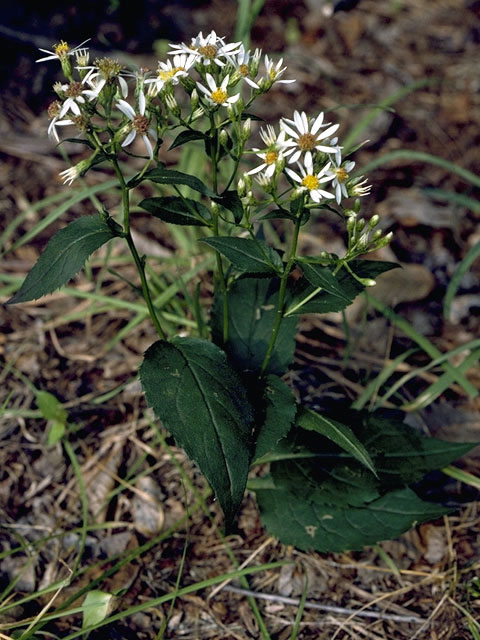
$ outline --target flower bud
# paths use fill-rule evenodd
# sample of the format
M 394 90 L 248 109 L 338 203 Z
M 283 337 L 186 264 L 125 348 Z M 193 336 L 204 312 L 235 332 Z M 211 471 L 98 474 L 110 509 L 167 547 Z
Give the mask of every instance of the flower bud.
M 174 95 L 168 93 L 164 96 L 164 100 L 167 108 L 170 112 L 170 113 L 176 117 L 180 117 L 181 112 L 177 101 Z
M 241 138 L 242 141 L 246 141 L 250 137 L 251 131 L 251 118 L 247 118 L 244 123 L 242 127 L 242 131 Z
M 246 195 L 246 186 L 244 178 L 240 178 L 237 183 L 237 191 L 238 195 L 240 198 Z
M 180 82 L 184 88 L 187 93 L 191 96 L 194 90 L 196 90 L 196 85 L 193 79 L 189 76 L 181 76 L 180 78 Z
M 376 214 L 374 215 L 373 215 L 369 221 L 369 225 L 368 225 L 370 229 L 373 229 L 379 224 L 380 220 L 380 216 Z
M 224 129 L 222 129 L 219 134 L 219 140 L 221 145 L 225 147 L 227 147 L 228 143 L 228 134 L 226 130 Z
M 220 211 L 220 207 L 216 202 L 212 201 L 211 204 L 211 209 L 212 213 L 215 217 L 219 215 Z
M 190 96 L 190 105 L 193 113 L 198 106 L 199 102 L 199 97 L 198 92 L 196 88 L 194 88 Z
M 383 233 L 381 230 L 376 230 L 373 234 L 372 238 L 375 242 L 381 239 L 379 238 L 382 238 L 383 234 Z

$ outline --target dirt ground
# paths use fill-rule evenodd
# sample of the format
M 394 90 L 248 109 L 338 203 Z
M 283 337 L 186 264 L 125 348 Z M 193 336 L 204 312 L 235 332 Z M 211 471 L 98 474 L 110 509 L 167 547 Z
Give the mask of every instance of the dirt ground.
M 92 270 L 74 280 L 79 295 L 61 291 L 35 303 L 0 308 L 2 330 L 0 334 L 0 469 L 0 592 L 17 576 L 14 600 L 40 590 L 67 576 L 80 544 L 82 520 L 88 505 L 88 521 L 100 525 L 87 530 L 81 577 L 62 590 L 52 604 L 49 594 L 0 614 L 0 637 L 9 637 L 10 623 L 53 609 L 114 564 L 117 555 L 132 553 L 135 559 L 99 585 L 108 592 L 122 592 L 117 612 L 172 591 L 181 570 L 181 587 L 234 569 L 220 537 L 222 518 L 197 470 L 152 421 L 134 374 L 144 351 L 156 337 L 148 322 L 140 322 L 119 342 L 114 337 L 134 316 L 127 307 L 105 310 L 80 295 L 96 288 L 90 275 L 101 272 L 102 258 L 92 260 Z M 346 133 L 373 109 L 398 96 L 387 108 L 378 108 L 359 141 L 367 140 L 354 158 L 360 168 L 391 151 L 410 150 L 440 157 L 478 176 L 480 172 L 480 2 L 473 0 L 362 0 L 350 10 L 325 15 L 322 0 L 293 2 L 267 0 L 252 30 L 251 46 L 282 57 L 296 83 L 277 88 L 257 103 L 257 113 L 272 124 L 297 109 L 314 114 L 325 109 Z M 480 517 L 477 490 L 439 473 L 430 475 L 420 488 L 425 496 L 448 503 L 453 514 L 365 551 L 330 554 L 304 553 L 277 543 L 262 528 L 253 493 L 246 496 L 239 515 L 237 532 L 226 539 L 239 563 L 256 564 L 290 559 L 293 563 L 254 575 L 248 579 L 273 640 L 289 640 L 306 579 L 309 589 L 299 639 L 476 640 L 472 620 L 480 620 L 480 589 L 473 580 L 480 575 Z M 35 211 L 34 202 L 66 190 L 57 174 L 66 167 L 60 152 L 46 136 L 46 108 L 52 100 L 51 85 L 56 78 L 54 65 L 36 65 L 37 51 L 63 39 L 75 44 L 91 36 L 91 47 L 102 55 L 126 53 L 136 65 L 155 67 L 162 39 L 177 42 L 213 29 L 231 41 L 235 23 L 236 2 L 124 2 L 94 3 L 87 0 L 78 5 L 47 2 L 35 8 L 19 3 L 5 10 L 2 37 L 0 116 L 0 235 L 10 228 L 2 262 L 3 286 L 28 272 L 51 233 L 51 226 L 25 244 L 18 243 L 56 204 Z M 380 214 L 382 228 L 394 231 L 394 242 L 376 258 L 401 262 L 404 268 L 385 275 L 373 293 L 445 353 L 480 336 L 480 265 L 478 259 L 461 280 L 448 321 L 442 315 L 446 289 L 461 260 L 480 239 L 478 190 L 465 176 L 417 155 L 415 159 L 400 157 L 369 172 L 372 194 L 364 203 L 365 214 Z M 413 344 L 407 337 L 360 301 L 348 313 L 349 333 L 338 315 L 302 319 L 291 383 L 303 400 L 317 406 L 358 398 L 366 379 Z M 164 638 L 242 640 L 261 637 L 250 607 L 236 582 L 215 593 L 210 588 L 176 600 Z M 457 441 L 480 441 L 480 402 L 454 385 L 426 409 L 408 415 L 408 420 L 431 435 Z M 90 639 L 156 638 L 170 603 L 134 614 L 90 635 Z M 37 409 L 34 389 L 53 392 L 68 412 L 72 457 L 60 445 L 46 446 L 46 423 Z M 300 239 L 303 252 L 342 251 L 343 231 L 335 219 L 313 220 Z M 171 256 L 172 237 L 157 238 L 146 217 L 137 237 L 146 253 Z M 136 294 L 124 281 L 104 273 L 101 294 L 137 303 Z M 47 623 L 45 637 L 62 638 L 79 628 L 82 618 L 75 614 Z M 406 399 L 414 398 L 439 375 L 434 368 L 403 388 Z M 52 226 L 55 230 L 91 207 L 89 202 L 74 203 Z M 456 466 L 480 476 L 479 447 Z M 109 263 L 126 277 L 136 278 L 119 249 Z M 86 183 L 95 187 L 111 177 L 107 169 L 88 173 Z M 403 363 L 399 376 L 427 362 L 419 352 Z M 200 494 L 205 493 L 210 520 L 198 506 L 177 526 Z M 478 362 L 467 371 L 467 378 L 480 389 Z M 97 198 L 113 211 L 118 204 L 113 194 Z M 82 151 L 72 144 L 65 149 L 74 160 Z M 20 544 L 25 550 L 19 555 L 2 554 Z M 42 541 L 55 531 L 68 534 Z M 77 471 L 86 486 L 82 493 Z M 167 284 L 171 274 L 160 274 Z

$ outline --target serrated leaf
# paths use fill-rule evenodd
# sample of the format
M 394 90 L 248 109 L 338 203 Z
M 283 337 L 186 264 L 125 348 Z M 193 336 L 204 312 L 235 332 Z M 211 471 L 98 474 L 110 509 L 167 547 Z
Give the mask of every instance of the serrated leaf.
M 377 475 L 373 462 L 367 450 L 350 428 L 346 425 L 330 418 L 319 414 L 311 410 L 301 407 L 296 419 L 296 425 L 308 430 L 314 431 L 334 442 L 339 447 L 351 455 L 368 469 L 375 475 Z
M 231 190 L 223 193 L 220 197 L 212 198 L 214 201 L 232 212 L 235 221 L 238 225 L 240 223 L 243 217 L 244 213 L 244 209 L 241 200 L 238 195 L 237 191 Z
M 335 276 L 336 284 L 334 288 L 333 282 L 327 283 L 328 276 L 322 278 L 331 291 L 327 291 L 322 285 L 313 286 L 306 278 L 297 281 L 287 313 L 291 314 L 336 312 L 341 311 L 351 304 L 356 297 L 366 288 L 343 267 Z M 374 279 L 384 272 L 399 266 L 394 263 L 366 260 L 355 260 L 348 263 L 357 276 L 368 279 Z M 305 304 L 300 304 L 306 299 L 315 292 L 314 297 L 308 300 Z M 306 262 L 302 261 L 301 269 L 306 268 Z M 318 287 L 323 287 L 320 291 L 316 293 Z M 311 276 L 313 270 L 309 270 Z M 334 267 L 323 267 L 330 269 Z
M 438 505 L 422 501 L 410 488 L 403 488 L 391 492 L 360 507 L 342 507 L 310 502 L 309 498 L 304 498 L 291 494 L 287 489 L 263 489 L 256 491 L 257 499 L 260 507 L 262 522 L 269 532 L 280 539 L 282 543 L 292 545 L 303 550 L 313 549 L 319 552 L 340 552 L 348 549 L 357 550 L 380 541 L 395 538 L 419 523 L 440 517 L 451 510 Z
M 265 412 L 264 421 L 258 431 L 256 442 L 255 453 L 252 459 L 256 460 L 271 451 L 279 441 L 282 438 L 288 433 L 294 420 L 297 407 L 296 400 L 288 386 L 278 377 L 274 375 L 267 375 L 265 382 L 265 386 L 263 392 L 263 400 L 265 407 Z
M 147 351 L 140 369 L 140 378 L 148 403 L 174 437 L 177 442 L 198 465 L 212 487 L 224 512 L 227 526 L 231 524 L 242 499 L 246 483 L 249 464 L 249 440 L 254 417 L 245 389 L 239 377 L 227 361 L 225 353 L 211 342 L 195 338 L 174 338 L 171 342 L 157 341 Z
M 83 612 L 82 629 L 101 623 L 109 614 L 112 610 L 114 604 L 115 598 L 113 595 L 107 592 L 99 590 L 92 590 L 87 593 L 83 602 L 82 607 Z
M 148 179 L 158 184 L 175 185 L 182 185 L 187 186 L 203 195 L 210 197 L 216 197 L 216 194 L 209 189 L 201 180 L 194 176 L 175 170 L 169 170 L 161 167 L 150 170 L 144 174 L 143 179 Z
M 268 346 L 276 319 L 276 309 L 278 301 L 278 279 L 252 278 L 241 278 L 232 285 L 228 293 L 228 310 L 229 324 L 228 342 L 224 347 L 237 370 L 246 370 L 256 373 L 260 371 Z M 287 370 L 293 360 L 297 321 L 296 317 L 289 317 L 282 321 L 273 354 L 266 372 L 281 375 Z M 215 301 L 211 315 L 211 322 L 214 341 L 218 344 L 223 343 L 222 333 L 223 321 L 223 306 L 220 294 L 215 296 Z
M 171 150 L 188 142 L 196 140 L 202 140 L 206 138 L 205 134 L 199 131 L 192 130 L 188 129 L 181 132 L 175 139 L 169 148 Z
M 151 197 L 143 199 L 138 206 L 144 209 L 154 216 L 166 222 L 180 225 L 203 226 L 207 226 L 211 218 L 210 212 L 206 206 L 201 203 L 191 199 L 174 196 L 169 196 L 165 197 Z M 196 216 L 192 211 L 196 212 Z
M 98 248 L 116 236 L 106 221 L 99 216 L 84 216 L 74 221 L 56 233 L 49 241 L 45 249 L 32 269 L 28 274 L 20 289 L 6 304 L 13 304 L 37 299 L 54 291 L 68 282 L 83 266 L 88 257 Z
M 235 269 L 242 272 L 255 275 L 277 273 L 282 270 L 282 261 L 278 253 L 273 249 L 260 240 L 254 241 L 253 239 L 232 237 L 210 237 L 200 241 L 209 245 L 227 258 L 232 264 Z

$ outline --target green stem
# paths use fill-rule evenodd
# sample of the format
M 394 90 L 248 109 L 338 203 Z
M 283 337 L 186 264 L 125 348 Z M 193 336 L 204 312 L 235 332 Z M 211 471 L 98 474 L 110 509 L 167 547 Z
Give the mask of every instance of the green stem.
M 133 258 L 140 277 L 143 296 L 147 306 L 150 317 L 158 334 L 164 340 L 168 339 L 159 321 L 152 299 L 145 272 L 144 263 L 139 255 L 132 237 L 130 229 L 130 213 L 129 190 L 126 184 L 121 170 L 116 159 L 112 159 L 112 164 L 120 184 L 122 192 L 122 202 L 125 238 Z
M 275 324 L 273 329 L 272 334 L 260 372 L 260 376 L 264 374 L 269 364 L 276 342 L 284 313 L 284 303 L 288 277 L 293 266 L 296 255 L 296 251 L 303 212 L 304 208 L 302 204 L 297 214 L 291 248 L 289 258 L 281 278 L 278 302 L 277 307 Z
M 228 339 L 228 301 L 226 281 L 220 252 L 216 251 L 216 264 L 218 277 L 222 293 L 223 303 L 223 343 L 226 344 Z M 212 113 L 210 116 L 211 130 L 211 152 L 212 174 L 212 183 L 214 192 L 218 195 L 218 173 L 217 169 L 218 157 L 218 143 L 219 145 L 218 133 L 215 122 L 215 118 Z M 214 237 L 219 235 L 219 217 L 218 212 L 213 211 L 213 222 L 212 229 Z

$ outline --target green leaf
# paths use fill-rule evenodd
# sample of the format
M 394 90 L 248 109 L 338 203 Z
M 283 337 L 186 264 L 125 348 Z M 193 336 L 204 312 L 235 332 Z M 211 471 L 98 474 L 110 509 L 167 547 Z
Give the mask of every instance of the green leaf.
M 224 347 L 237 369 L 259 373 L 265 356 L 275 323 L 278 298 L 278 279 L 254 278 L 241 278 L 232 285 L 228 293 L 228 309 L 229 325 L 228 342 Z M 273 354 L 266 372 L 279 375 L 283 375 L 293 360 L 297 321 L 295 316 L 282 320 Z M 222 345 L 223 307 L 220 293 L 215 298 L 211 316 L 211 322 L 214 342 Z
M 239 377 L 227 362 L 225 353 L 211 342 L 194 338 L 174 338 L 171 342 L 157 341 L 147 351 L 140 369 L 140 378 L 148 403 L 190 458 L 196 462 L 212 487 L 223 509 L 228 527 L 231 523 L 242 499 L 246 483 L 249 464 L 249 441 L 253 420 L 253 410 L 248 400 L 246 391 Z
M 200 240 L 209 245 L 227 258 L 236 270 L 250 274 L 268 274 L 281 272 L 282 268 L 282 261 L 279 255 L 275 250 L 259 240 L 254 241 L 253 239 L 232 237 L 211 237 Z
M 64 407 L 54 395 L 45 391 L 38 391 L 36 394 L 36 403 L 43 416 L 48 422 L 48 427 L 47 446 L 52 446 L 61 440 L 65 434 L 68 415 Z
M 92 590 L 87 593 L 83 602 L 82 607 L 83 612 L 82 629 L 84 629 L 92 625 L 96 625 L 102 622 L 112 611 L 115 599 L 113 595 L 104 591 L 98 590 Z
M 263 400 L 265 404 L 265 414 L 264 421 L 258 431 L 255 452 L 253 459 L 257 460 L 273 449 L 280 439 L 287 435 L 295 418 L 297 407 L 296 399 L 288 386 L 278 377 L 274 375 L 267 375 L 266 382 L 263 392 Z
M 36 391 L 36 403 L 43 417 L 48 420 L 58 420 L 63 422 L 67 422 L 68 415 L 66 410 L 57 398 L 51 393 L 44 391 Z
M 281 219 L 286 219 L 293 220 L 296 218 L 288 210 L 281 208 L 269 212 L 256 219 L 258 220 Z
M 156 217 L 166 222 L 181 225 L 207 226 L 211 219 L 211 214 L 207 207 L 201 203 L 191 199 L 174 196 L 168 196 L 166 197 L 151 197 L 143 199 L 138 206 L 144 209 Z
M 232 212 L 236 223 L 239 224 L 242 219 L 244 214 L 244 210 L 243 205 L 237 191 L 231 190 L 223 193 L 220 197 L 212 198 L 214 201 Z
M 307 498 L 292 495 L 286 488 L 280 489 L 260 489 L 256 493 L 261 512 L 262 522 L 269 532 L 280 539 L 282 543 L 292 545 L 303 550 L 313 549 L 319 552 L 340 552 L 348 549 L 357 550 L 382 540 L 393 539 L 417 524 L 429 520 L 437 518 L 451 511 L 443 507 L 423 501 L 409 488 L 395 490 L 360 507 L 341 507 L 312 502 Z
M 6 304 L 11 304 L 33 300 L 41 297 L 54 291 L 68 282 L 83 266 L 90 254 L 116 236 L 106 221 L 99 216 L 86 216 L 77 219 L 55 234 L 49 241 L 45 249 L 32 269 L 28 274 L 20 289 Z
M 158 184 L 175 185 L 183 185 L 187 186 L 203 195 L 210 197 L 216 197 L 216 194 L 209 189 L 201 180 L 193 176 L 174 170 L 169 170 L 161 167 L 150 170 L 144 174 L 143 179 L 148 179 Z
M 202 140 L 206 137 L 204 133 L 197 131 L 188 129 L 181 132 L 175 139 L 169 148 L 171 150 L 188 142 L 196 140 Z
M 322 269 L 332 270 L 334 268 L 311 264 L 302 259 L 300 266 L 305 272 L 305 278 L 296 283 L 292 301 L 287 310 L 287 314 L 318 313 L 336 312 L 345 309 L 357 297 L 366 287 L 356 280 L 344 267 L 334 276 L 335 282 Z M 354 260 L 348 264 L 359 278 L 374 279 L 384 272 L 399 266 L 394 263 L 366 260 Z M 306 277 L 308 272 L 308 276 L 320 284 L 315 285 L 311 284 Z
M 357 415 L 357 425 L 356 434 L 368 450 L 374 461 L 375 467 L 384 484 L 388 482 L 397 485 L 401 483 L 410 484 L 418 481 L 428 472 L 445 467 L 452 462 L 467 453 L 480 443 L 461 443 L 449 442 L 425 436 L 402 421 L 403 415 L 380 410 L 374 413 L 351 412 Z
M 366 449 L 348 426 L 330 418 L 321 415 L 311 410 L 301 407 L 296 420 L 296 425 L 308 430 L 314 431 L 331 440 L 342 449 L 350 454 L 374 474 L 376 475 L 376 471 L 370 455 Z

